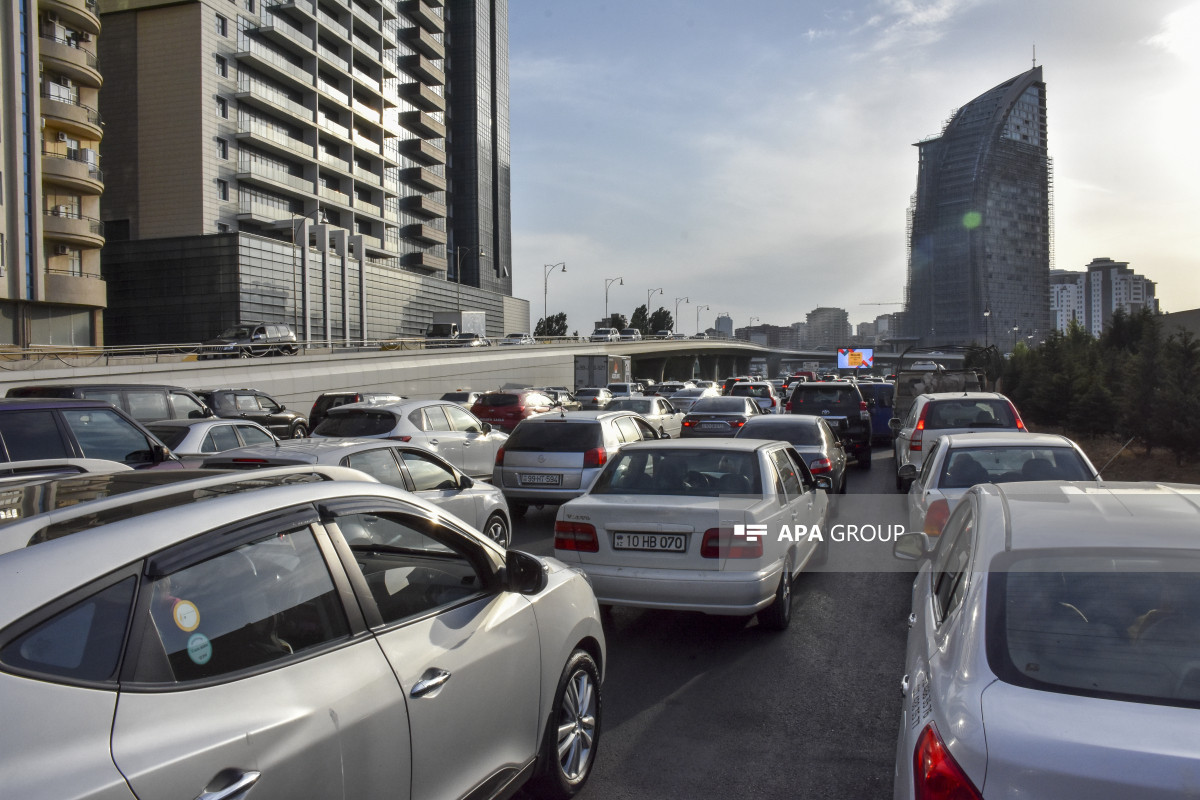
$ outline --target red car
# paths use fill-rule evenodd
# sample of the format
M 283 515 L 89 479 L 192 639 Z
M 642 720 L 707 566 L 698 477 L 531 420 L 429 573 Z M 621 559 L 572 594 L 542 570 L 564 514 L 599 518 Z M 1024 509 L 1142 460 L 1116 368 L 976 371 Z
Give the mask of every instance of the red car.
M 469 410 L 479 419 L 505 432 L 511 432 L 519 422 L 526 418 L 551 411 L 557 404 L 545 393 L 535 390 L 510 390 L 484 393 Z

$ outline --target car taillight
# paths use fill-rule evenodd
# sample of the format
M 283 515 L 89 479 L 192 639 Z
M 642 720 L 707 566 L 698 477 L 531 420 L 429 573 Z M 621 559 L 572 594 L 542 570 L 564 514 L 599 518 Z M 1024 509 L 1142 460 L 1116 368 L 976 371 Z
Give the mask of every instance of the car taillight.
M 243 458 L 234 458 L 231 462 L 241 464 L 262 464 L 264 465 L 270 463 L 265 459 Z
M 919 419 L 910 440 L 909 451 L 921 451 L 923 439 L 923 432 L 925 428 L 925 422 L 929 407 L 927 403 L 922 409 Z
M 688 419 L 684 419 L 681 423 L 683 427 L 691 427 L 695 424 L 693 420 Z
M 555 549 L 582 552 L 598 552 L 598 540 L 595 528 L 592 524 L 566 521 L 555 521 L 555 534 L 554 545 Z
M 746 424 L 746 420 L 742 418 L 738 418 L 729 421 L 729 425 L 736 428 L 740 428 Z
M 744 536 L 735 536 L 732 528 L 712 528 L 705 531 L 701 545 L 701 557 L 706 558 L 757 558 L 763 555 L 763 546 L 762 542 L 765 534 L 751 538 Z
M 399 435 L 397 436 L 392 436 L 386 437 L 388 440 L 404 442 L 408 442 L 411 441 L 412 437 L 411 435 Z
M 790 412 L 792 411 L 792 403 L 789 399 L 785 405 L 785 411 Z
M 863 400 L 861 401 L 860 402 L 860 411 L 866 411 L 868 410 L 868 406 L 867 401 Z
M 777 402 L 775 398 L 770 398 L 770 406 L 771 408 L 775 408 L 777 404 Z
M 583 464 L 584 468 L 594 468 L 602 466 L 607 462 L 607 453 L 606 448 L 595 448 L 585 451 Z
M 923 526 L 924 532 L 929 535 L 940 535 L 950 513 L 949 502 L 944 499 L 939 499 L 930 504 L 927 510 Z
M 494 466 L 503 466 L 504 460 L 505 451 L 503 447 L 498 447 L 495 458 Z
M 819 458 L 821 459 L 816 459 L 809 464 L 810 472 L 815 475 L 832 471 L 832 464 L 830 460 L 825 458 Z
M 914 751 L 913 762 L 914 795 L 916 800 L 982 800 L 982 796 L 950 753 L 941 739 L 932 721 L 923 730 Z
M 1010 408 L 1013 414 L 1016 421 L 1016 428 L 1021 431 L 1025 431 L 1026 429 L 1021 418 L 1019 413 L 1014 406 L 1010 404 Z

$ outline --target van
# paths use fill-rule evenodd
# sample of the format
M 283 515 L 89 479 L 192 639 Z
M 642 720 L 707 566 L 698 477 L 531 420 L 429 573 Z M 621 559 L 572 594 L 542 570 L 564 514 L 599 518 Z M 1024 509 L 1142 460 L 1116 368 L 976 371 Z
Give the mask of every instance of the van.
M 175 386 L 140 384 L 67 384 L 63 385 L 39 385 L 15 387 L 8 390 L 6 398 L 74 398 L 104 401 L 110 403 L 127 414 L 141 424 L 168 419 L 200 419 L 215 416 L 214 412 L 193 392 L 185 388 Z
M 891 443 L 892 433 L 889 423 L 893 415 L 893 399 L 894 385 L 889 382 L 866 382 L 860 381 L 858 384 L 860 391 L 868 405 L 868 410 L 871 416 L 873 442 Z

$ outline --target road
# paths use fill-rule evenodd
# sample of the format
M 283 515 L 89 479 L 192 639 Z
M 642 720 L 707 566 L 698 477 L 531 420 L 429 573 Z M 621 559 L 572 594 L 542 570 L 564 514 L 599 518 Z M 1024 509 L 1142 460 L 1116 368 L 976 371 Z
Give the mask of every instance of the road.
M 616 608 L 605 622 L 609 663 L 605 682 L 599 754 L 592 777 L 578 797 L 584 800 L 695 798 L 890 798 L 900 704 L 900 692 L 911 579 L 890 557 L 890 544 L 834 544 L 828 570 L 799 576 L 795 584 L 791 628 L 781 634 L 760 629 L 755 622 L 694 614 Z M 840 498 L 832 523 L 902 522 L 890 449 L 877 447 L 871 471 L 851 470 L 847 496 Z M 552 554 L 555 508 L 532 509 L 516 527 L 513 546 L 540 554 Z M 884 571 L 834 571 L 866 564 L 878 564 Z

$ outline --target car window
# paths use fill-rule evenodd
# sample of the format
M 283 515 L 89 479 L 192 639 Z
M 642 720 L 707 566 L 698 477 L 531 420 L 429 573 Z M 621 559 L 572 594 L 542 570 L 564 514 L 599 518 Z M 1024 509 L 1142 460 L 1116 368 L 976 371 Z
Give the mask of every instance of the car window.
M 162 426 L 148 425 L 147 429 L 151 431 L 157 438 L 169 448 L 173 450 L 181 444 L 186 437 L 189 431 L 187 427 L 173 426 Z
M 0 651 L 0 662 L 7 667 L 56 677 L 87 681 L 103 681 L 115 678 L 136 586 L 136 578 L 129 577 L 103 589 L 53 616 L 11 642 Z
M 542 423 L 523 423 L 517 426 L 504 444 L 505 452 L 584 452 L 591 449 L 604 446 L 600 434 L 601 426 L 595 422 L 560 422 L 552 420 Z
M 788 449 L 783 451 L 792 463 L 801 483 L 805 489 L 815 489 L 816 485 L 814 477 L 804 459 L 793 449 Z
M 430 406 L 422 409 L 426 423 L 422 426 L 424 431 L 450 431 L 452 428 L 441 406 Z
M 770 457 L 782 480 L 782 486 L 787 495 L 785 500 L 798 498 L 803 492 L 800 475 L 784 450 L 775 450 L 770 453 Z
M 378 448 L 352 454 L 342 460 L 342 465 L 360 470 L 377 479 L 382 483 L 402 489 L 408 488 L 392 448 Z
M 54 410 L 31 410 L 29 411 L 10 411 L 0 414 L 0 435 L 3 439 L 8 459 L 13 461 L 70 457 L 74 455 L 68 442 L 64 439 L 57 423 Z
M 644 438 L 633 416 L 623 416 L 618 418 L 613 422 L 623 442 L 627 443 L 640 441 Z
M 396 426 L 396 419 L 392 414 L 385 412 L 358 410 L 350 410 L 342 413 L 332 413 L 319 423 L 314 432 L 318 436 L 340 437 L 378 436 L 390 432 Z
M 922 465 L 919 476 L 916 481 L 920 486 L 928 486 L 927 481 L 939 451 L 939 441 L 935 441 L 929 451 L 925 456 Z M 970 486 L 982 481 L 979 481 L 967 485 Z
M 238 425 L 237 430 L 240 435 L 244 445 L 268 444 L 273 442 L 274 438 L 270 433 L 254 425 Z
M 186 419 L 199 419 L 205 416 L 205 408 L 193 398 L 185 394 L 177 392 L 169 392 L 169 400 L 173 413 L 173 418 Z
M 929 404 L 929 409 L 925 419 L 925 430 L 984 427 L 989 428 L 1016 428 L 1016 422 L 1011 406 L 1007 401 L 995 399 L 940 400 Z
M 283 409 L 283 406 L 270 397 L 265 395 L 259 395 L 256 397 L 261 408 L 271 413 L 277 413 Z
M 260 407 L 256 396 L 252 394 L 236 394 L 234 400 L 234 407 L 239 411 L 259 411 Z
M 130 464 L 151 462 L 152 458 L 149 439 L 111 408 L 61 410 L 62 417 L 75 437 L 85 457 L 113 460 Z M 49 457 L 41 454 L 40 458 Z
M 935 602 L 935 612 L 939 625 L 950 615 L 959 604 L 965 592 L 968 581 L 968 573 L 973 549 L 975 512 L 972 502 L 966 501 L 959 504 L 946 526 L 943 536 L 950 535 L 946 541 L 941 541 L 935 555 L 933 571 L 933 591 Z
M 165 392 L 158 390 L 127 390 L 126 395 L 129 415 L 140 422 L 145 422 L 171 418 L 171 410 Z
M 482 428 L 480 422 L 472 415 L 460 407 L 451 405 L 441 407 L 449 419 L 451 425 L 454 430 L 471 433 L 482 433 Z
M 407 451 L 400 454 L 414 485 L 414 491 L 445 490 L 458 489 L 458 481 L 453 471 L 441 462 L 425 455 Z
M 486 589 L 483 577 L 466 556 L 440 542 L 422 530 L 419 522 L 400 515 L 346 514 L 337 517 L 337 524 L 355 556 L 355 562 L 361 570 L 367 586 L 385 624 L 413 618 L 481 594 Z
M 619 494 L 716 497 L 723 494 L 761 496 L 761 481 L 757 456 L 750 452 L 730 452 L 713 449 L 671 449 L 621 450 L 610 460 L 589 492 L 593 494 Z
M 170 683 L 211 678 L 280 661 L 322 644 L 348 636 L 349 628 L 339 596 L 310 529 L 298 528 L 270 535 L 149 581 L 144 640 L 137 666 L 137 680 L 159 683 Z
M 202 452 L 213 453 L 236 448 L 241 446 L 234 427 L 229 425 L 214 426 L 206 437 Z

